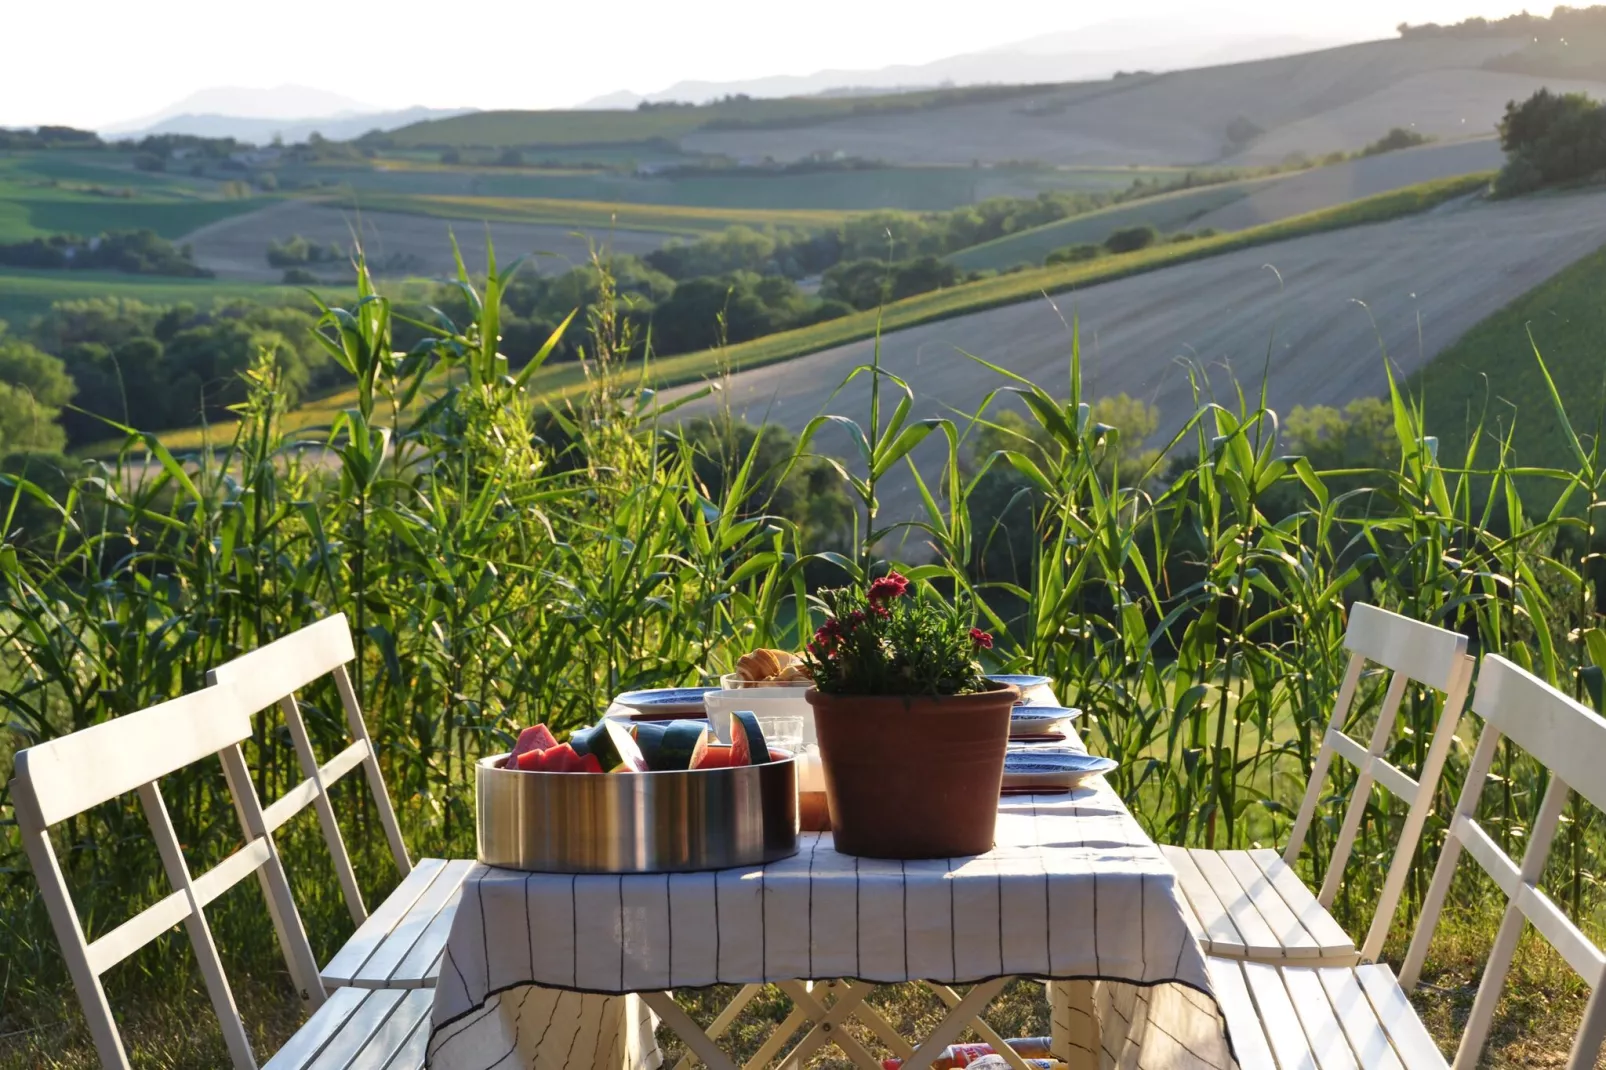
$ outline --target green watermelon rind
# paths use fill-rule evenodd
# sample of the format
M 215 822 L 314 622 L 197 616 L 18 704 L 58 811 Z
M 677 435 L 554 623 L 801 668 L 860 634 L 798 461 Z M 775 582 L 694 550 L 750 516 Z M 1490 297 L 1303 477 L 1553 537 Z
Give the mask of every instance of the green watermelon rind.
M 733 746 L 736 742 L 739 731 L 747 747 L 750 765 L 767 764 L 773 760 L 755 713 L 751 711 L 734 711 L 731 715 L 731 735 Z

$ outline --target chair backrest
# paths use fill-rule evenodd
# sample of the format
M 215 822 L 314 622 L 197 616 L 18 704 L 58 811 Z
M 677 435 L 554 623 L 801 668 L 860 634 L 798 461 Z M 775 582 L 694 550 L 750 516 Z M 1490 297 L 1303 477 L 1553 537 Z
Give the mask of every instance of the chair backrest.
M 304 779 L 265 809 L 269 835 L 309 805 L 313 805 L 347 905 L 355 922 L 360 925 L 368 916 L 329 795 L 331 785 L 361 766 L 391 851 L 403 878 L 411 871 L 411 864 L 346 665 L 356 657 L 347 619 L 343 613 L 331 616 L 213 669 L 208 674 L 209 683 L 233 686 L 250 714 L 276 704 L 282 711 Z M 333 678 L 344 713 L 351 743 L 326 762 L 319 762 L 294 693 L 325 675 Z
M 1463 635 L 1359 602 L 1353 606 L 1343 645 L 1352 654 L 1283 858 L 1292 866 L 1305 845 L 1334 757 L 1342 758 L 1357 768 L 1356 782 L 1317 899 L 1329 909 L 1341 884 L 1374 783 L 1409 803 L 1407 813 L 1360 956 L 1363 962 L 1377 961 L 1388 934 L 1464 704 L 1474 664 Z M 1446 696 L 1419 775 L 1415 780 L 1384 757 L 1406 689 L 1413 680 Z M 1369 743 L 1365 747 L 1344 732 L 1362 676 L 1370 663 L 1392 674 Z
M 249 713 L 230 688 L 211 687 L 17 752 L 11 788 L 19 830 L 104 1068 L 126 1070 L 129 1062 L 100 981 L 103 973 L 182 921 L 186 928 L 234 1066 L 240 1070 L 256 1065 L 204 913 L 205 906 L 254 872 L 261 875 L 275 929 L 303 999 L 316 1007 L 324 998 L 315 959 L 295 907 L 278 853 L 262 827 L 262 815 L 238 744 L 250 735 Z M 137 792 L 172 892 L 92 942 L 87 940 L 49 836 L 49 828 L 132 790 Z M 237 810 L 245 816 L 246 844 L 203 875 L 191 875 L 157 782 L 164 776 L 214 756 L 220 757 Z
M 1472 708 L 1485 722 L 1423 909 L 1423 913 L 1400 973 L 1401 984 L 1410 989 L 1418 979 L 1462 849 L 1474 858 L 1509 900 L 1454 1062 L 1455 1070 L 1471 1070 L 1479 1061 L 1525 921 L 1529 922 L 1592 989 L 1567 1065 L 1570 1070 L 1593 1070 L 1606 1035 L 1606 1002 L 1601 995 L 1606 976 L 1606 957 L 1538 886 L 1570 791 L 1575 791 L 1598 808 L 1606 809 L 1606 719 L 1498 655 L 1485 656 Z M 1549 783 L 1531 828 L 1520 865 L 1513 862 L 1476 820 L 1480 797 L 1502 738 L 1509 739 L 1549 771 Z

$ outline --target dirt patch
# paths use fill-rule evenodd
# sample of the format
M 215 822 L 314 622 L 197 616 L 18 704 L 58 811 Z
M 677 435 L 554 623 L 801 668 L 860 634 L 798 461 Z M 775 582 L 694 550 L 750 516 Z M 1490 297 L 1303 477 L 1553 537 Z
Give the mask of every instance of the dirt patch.
M 178 241 L 192 245 L 197 262 L 227 280 L 278 281 L 284 269 L 271 267 L 266 260 L 267 243 L 299 235 L 320 243 L 336 243 L 349 248 L 356 233 L 370 261 L 388 267 L 388 274 L 439 277 L 456 273 L 449 239 L 454 233 L 467 264 L 484 266 L 487 230 L 501 262 L 528 255 L 533 270 L 557 274 L 589 259 L 588 238 L 619 253 L 640 255 L 663 245 L 670 235 L 637 231 L 583 231 L 573 227 L 447 219 L 400 213 L 374 212 L 359 213 L 291 199 L 250 214 L 224 220 L 196 230 Z

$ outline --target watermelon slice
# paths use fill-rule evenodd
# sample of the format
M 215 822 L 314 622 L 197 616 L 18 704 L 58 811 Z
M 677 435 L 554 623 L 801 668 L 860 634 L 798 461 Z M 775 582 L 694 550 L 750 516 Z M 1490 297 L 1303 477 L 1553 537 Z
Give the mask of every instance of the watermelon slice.
M 694 752 L 689 765 L 690 769 L 703 769 L 730 768 L 732 764 L 732 745 L 712 742 L 713 737 L 706 733 Z
M 660 768 L 659 755 L 670 722 L 635 722 L 630 725 L 630 733 L 640 749 L 649 770 L 656 770 Z
M 739 766 L 768 763 L 773 759 L 755 715 L 752 711 L 735 711 L 731 714 L 732 766 Z
M 569 744 L 562 744 L 543 752 L 542 771 L 552 773 L 583 772 L 582 759 Z
M 599 774 L 603 772 L 602 768 L 599 761 L 595 755 L 587 754 L 578 757 L 579 767 L 574 771 L 585 773 L 594 773 Z
M 578 754 L 583 756 L 589 753 L 591 740 L 601 729 L 601 724 L 576 729 L 571 732 L 568 742 Z
M 556 739 L 543 723 L 531 727 L 525 728 L 520 734 L 511 753 L 511 758 L 516 758 L 532 750 L 544 750 L 558 746 Z
M 649 765 L 653 770 L 674 771 L 690 769 L 693 758 L 709 736 L 708 726 L 702 722 L 687 720 L 677 720 L 667 724 L 657 751 L 656 760 L 649 759 Z
M 588 753 L 595 756 L 604 772 L 635 772 L 646 771 L 648 767 L 640 749 L 632 735 L 628 724 L 612 720 L 603 720 L 586 740 Z
M 509 759 L 507 768 L 514 768 L 525 771 L 542 771 L 546 770 L 545 757 L 545 751 L 541 749 L 532 749 Z

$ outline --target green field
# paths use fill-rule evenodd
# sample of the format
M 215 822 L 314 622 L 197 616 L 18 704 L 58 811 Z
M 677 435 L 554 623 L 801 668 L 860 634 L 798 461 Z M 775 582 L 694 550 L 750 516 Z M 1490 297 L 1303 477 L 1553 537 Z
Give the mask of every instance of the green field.
M 299 288 L 213 280 L 140 276 L 106 272 L 70 271 L 37 271 L 0 267 L 0 318 L 20 330 L 34 317 L 43 315 L 55 301 L 96 298 L 130 298 L 153 304 L 189 303 L 202 306 L 221 299 L 247 297 L 266 302 L 305 299 Z
M 423 195 L 541 198 L 745 209 L 770 209 L 942 211 L 994 197 L 1031 197 L 1046 191 L 1114 192 L 1128 188 L 1136 178 L 1167 180 L 1183 172 L 1174 168 L 892 167 L 857 170 L 827 170 L 805 173 L 765 173 L 751 169 L 725 174 L 642 176 L 628 171 L 544 167 L 431 166 L 415 161 L 380 158 L 370 166 L 346 164 L 288 164 L 275 169 L 286 187 L 334 185 L 361 194 L 372 192 Z
M 1040 264 L 1050 252 L 1071 245 L 1102 242 L 1113 231 L 1130 226 L 1151 225 L 1163 233 L 1184 230 L 1194 220 L 1247 195 L 1259 183 L 1270 179 L 1255 179 L 1190 189 L 1117 205 L 1008 235 L 949 255 L 946 259 L 965 270 L 1002 270 L 1021 264 Z
M 1600 434 L 1606 405 L 1606 273 L 1606 247 L 1563 270 L 1510 305 L 1485 319 L 1410 379 L 1410 391 L 1424 401 L 1426 429 L 1440 437 L 1442 462 L 1457 465 L 1465 454 L 1470 430 L 1482 420 L 1487 434 L 1512 432 L 1516 458 L 1524 465 L 1576 470 L 1578 466 L 1538 368 L 1534 352 L 1536 346 L 1566 403 L 1569 419 L 1587 447 Z M 1495 443 L 1487 442 L 1479 448 L 1485 466 L 1493 463 Z
M 381 142 L 398 147 L 533 147 L 592 146 L 665 142 L 706 127 L 778 126 L 880 111 L 904 111 L 1039 93 L 1038 86 L 998 86 L 945 89 L 862 97 L 806 97 L 729 101 L 694 107 L 665 107 L 637 110 L 486 111 L 419 123 L 382 135 Z
M 59 233 L 94 235 L 112 229 L 149 229 L 168 239 L 177 238 L 205 224 L 262 207 L 268 200 L 258 197 L 223 197 L 221 184 L 179 176 L 138 172 L 127 166 L 127 157 L 112 152 L 55 152 L 0 153 L 0 242 L 12 242 Z
M 391 194 L 372 192 L 330 198 L 329 203 L 360 210 L 397 212 L 443 218 L 586 227 L 606 227 L 663 232 L 690 236 L 719 231 L 736 224 L 752 226 L 827 227 L 839 224 L 853 213 L 841 211 L 794 209 L 729 209 L 666 205 L 639 205 L 547 198 L 501 198 L 437 195 Z

